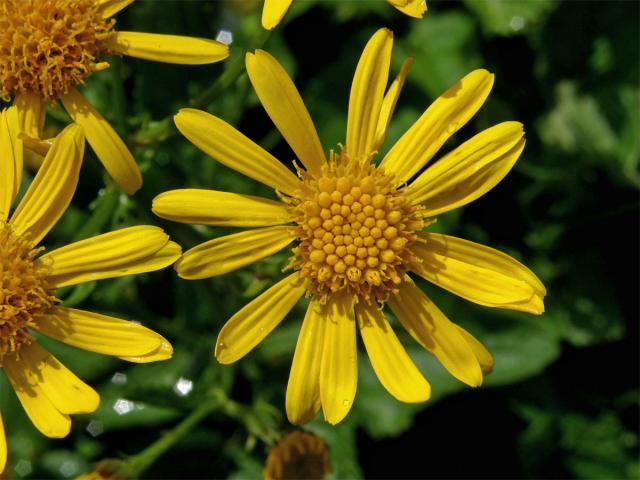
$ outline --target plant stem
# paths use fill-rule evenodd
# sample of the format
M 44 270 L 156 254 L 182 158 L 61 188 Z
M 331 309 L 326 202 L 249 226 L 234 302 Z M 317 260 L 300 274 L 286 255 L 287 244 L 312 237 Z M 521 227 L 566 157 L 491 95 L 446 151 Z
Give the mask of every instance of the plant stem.
M 135 479 L 175 444 L 183 438 L 190 432 L 192 428 L 205 418 L 212 412 L 220 407 L 220 400 L 217 398 L 207 398 L 204 402 L 189 414 L 184 420 L 171 430 L 167 432 L 161 437 L 141 452 L 129 458 L 127 462 L 128 466 L 128 471 Z

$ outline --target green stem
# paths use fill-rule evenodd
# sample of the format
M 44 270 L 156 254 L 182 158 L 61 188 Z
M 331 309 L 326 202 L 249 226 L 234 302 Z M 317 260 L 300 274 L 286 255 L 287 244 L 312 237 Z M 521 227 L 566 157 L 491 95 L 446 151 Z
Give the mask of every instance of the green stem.
M 128 469 L 128 473 L 135 478 L 139 477 L 143 472 L 175 444 L 187 435 L 191 430 L 196 425 L 214 411 L 220 407 L 220 400 L 217 398 L 209 398 L 194 410 L 179 424 L 141 452 L 129 458 L 127 462 Z

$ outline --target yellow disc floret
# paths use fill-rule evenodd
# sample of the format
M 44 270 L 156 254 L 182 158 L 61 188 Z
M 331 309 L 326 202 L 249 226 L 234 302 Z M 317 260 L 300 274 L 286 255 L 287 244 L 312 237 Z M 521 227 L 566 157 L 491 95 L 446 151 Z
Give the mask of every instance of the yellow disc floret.
M 32 249 L 30 242 L 26 238 L 15 235 L 8 224 L 0 222 L 0 367 L 5 355 L 16 352 L 20 347 L 31 342 L 31 336 L 27 329 L 33 328 L 39 316 L 46 313 L 54 304 L 56 300 L 54 296 L 49 293 L 47 282 L 47 268 L 35 259 L 41 249 Z
M 418 239 L 416 233 L 424 227 L 424 222 L 405 196 L 394 187 L 393 177 L 368 162 L 353 161 L 344 153 L 332 156 L 331 160 L 324 165 L 320 176 L 303 175 L 304 184 L 298 201 L 295 205 L 294 217 L 299 226 L 295 231 L 299 241 L 289 266 L 298 270 L 310 294 L 323 303 L 330 294 L 340 291 L 370 301 L 385 302 L 391 292 L 396 291 L 410 262 L 416 260 L 408 247 Z
M 104 64 L 97 63 L 100 58 L 107 53 L 104 41 L 110 36 L 114 21 L 103 19 L 97 0 L 0 0 L 0 97 L 7 101 L 11 96 L 27 92 L 36 94 L 45 101 L 55 101 L 72 87 L 83 82 L 84 78 L 96 70 L 103 68 Z

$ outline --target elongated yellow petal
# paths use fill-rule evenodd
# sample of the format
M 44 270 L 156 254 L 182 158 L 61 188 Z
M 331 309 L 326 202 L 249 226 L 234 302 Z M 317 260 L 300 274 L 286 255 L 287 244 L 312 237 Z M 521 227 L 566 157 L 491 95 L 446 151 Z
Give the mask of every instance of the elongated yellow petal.
M 159 263 L 155 254 L 169 244 L 169 237 L 159 227 L 149 226 L 135 226 L 100 235 L 64 246 L 41 257 L 42 262 L 51 266 L 49 279 L 53 287 L 61 287 L 96 280 L 141 273 L 163 268 L 173 263 L 180 257 L 181 249 L 176 244 L 172 245 L 173 255 L 162 255 Z
M 270 187 L 290 195 L 300 188 L 301 184 L 297 177 L 272 155 L 253 142 L 226 122 L 203 111 L 192 109 L 183 109 L 173 118 L 179 131 L 190 141 L 208 155 L 227 166 Z
M 376 144 L 376 132 L 381 114 L 384 95 L 388 79 L 393 38 L 392 32 L 385 28 L 381 28 L 373 35 L 365 47 L 358 63 L 352 84 L 349 102 L 346 142 L 346 149 L 351 158 L 366 159 L 374 152 Z
M 295 272 L 271 287 L 244 307 L 228 320 L 219 334 L 215 348 L 215 356 L 220 363 L 227 364 L 237 361 L 259 344 L 284 318 L 294 306 L 304 293 L 304 288 Z
M 43 159 L 51 145 L 44 142 L 40 141 L 45 120 L 46 112 L 44 103 L 37 94 L 26 92 L 18 95 L 14 100 L 14 104 L 18 110 L 18 114 L 19 130 L 23 139 L 25 148 L 24 155 L 24 161 L 27 166 L 33 170 L 37 170 L 42 163 Z M 40 147 L 47 147 L 43 150 L 32 150 L 34 144 Z
M 268 30 L 271 30 L 277 26 L 285 15 L 293 0 L 265 0 L 262 15 L 262 27 Z
M 387 391 L 398 400 L 409 403 L 423 402 L 429 399 L 431 391 L 429 384 L 410 358 L 401 344 L 383 313 L 376 305 L 370 305 L 365 302 L 360 302 L 356 307 L 359 328 L 372 366 L 378 378 Z
M 421 213 L 425 216 L 433 216 L 460 207 L 478 198 L 495 186 L 511 169 L 524 148 L 523 130 L 520 122 L 505 122 L 481 132 L 445 156 L 420 175 L 405 191 L 413 203 L 422 203 L 425 208 Z
M 289 227 L 277 226 L 237 233 L 208 241 L 188 250 L 176 264 L 175 268 L 181 278 L 192 280 L 206 278 L 224 274 L 250 264 L 274 254 L 292 242 L 294 238 Z
M 485 306 L 524 311 L 540 315 L 544 310 L 543 299 L 546 294 L 546 290 L 538 278 L 525 266 L 511 257 L 497 250 L 460 238 L 434 233 L 421 233 L 420 237 L 426 242 L 417 242 L 410 247 L 413 253 L 422 260 L 421 264 L 413 264 L 411 269 L 427 280 L 468 300 Z
M 320 394 L 320 370 L 324 345 L 325 327 L 326 319 L 323 314 L 323 307 L 313 300 L 307 310 L 299 335 L 294 355 L 286 392 L 286 410 L 289 421 L 294 424 L 304 424 L 312 420 L 321 408 Z
M 403 63 L 400 71 L 385 94 L 376 128 L 375 140 L 373 149 L 377 151 L 382 147 L 386 136 L 387 129 L 392 117 L 399 97 L 410 68 L 414 60 L 413 58 L 408 58 Z
M 123 360 L 135 363 L 148 363 L 162 361 L 167 360 L 171 358 L 173 354 L 173 347 L 166 339 L 162 338 L 162 341 L 159 347 L 153 351 L 144 355 L 132 356 L 120 356 L 119 358 Z
M 118 356 L 142 356 L 153 353 L 164 343 L 168 343 L 163 337 L 147 328 L 135 323 L 96 313 L 64 307 L 56 307 L 51 313 L 43 317 L 36 325 L 37 330 L 43 334 L 72 346 L 85 350 L 107 355 Z
M 348 413 L 352 407 L 356 392 L 358 375 L 357 364 L 356 331 L 354 307 L 351 302 L 351 298 L 346 297 L 334 297 L 329 300 L 326 308 L 324 321 L 326 325 L 324 344 L 320 373 L 320 396 L 325 420 L 333 425 L 340 422 Z
M 3 359 L 3 368 L 9 379 L 15 391 L 18 398 L 34 426 L 46 436 L 54 438 L 63 438 L 69 433 L 71 425 L 70 417 L 66 414 L 60 412 L 46 394 L 43 388 L 43 378 L 29 371 L 27 362 L 19 355 L 7 356 Z M 23 346 L 21 350 L 27 350 L 33 343 L 28 346 Z
M 490 374 L 493 369 L 494 359 L 490 352 L 485 348 L 483 344 L 467 331 L 458 325 L 456 326 L 471 348 L 478 361 L 484 375 Z
M 405 282 L 399 286 L 399 294 L 391 296 L 388 303 L 396 316 L 410 334 L 426 349 L 431 352 L 452 375 L 459 380 L 473 387 L 481 385 L 483 379 L 480 365 L 473 351 L 458 329 L 413 282 Z
M 100 400 L 97 393 L 63 365 L 52 355 L 40 346 L 36 341 L 20 350 L 19 357 L 27 380 L 30 386 L 41 389 L 55 407 L 63 414 L 72 414 L 89 413 L 96 410 Z
M 245 60 L 248 75 L 257 95 L 270 118 L 297 156 L 310 173 L 319 174 L 321 165 L 325 162 L 325 156 L 316 129 L 300 95 L 293 82 L 287 73 L 274 57 L 262 50 L 256 50 L 255 54 L 247 53 Z
M 134 57 L 153 61 L 177 64 L 198 65 L 214 63 L 223 60 L 229 56 L 229 47 L 217 41 L 208 39 L 182 36 L 123 31 L 119 31 L 110 37 L 106 44 L 109 49 L 115 52 Z
M 31 242 L 35 245 L 45 236 L 63 214 L 70 202 L 75 191 L 77 184 L 84 151 L 84 138 L 82 129 L 77 125 L 69 125 L 56 138 L 41 167 L 15 212 L 10 221 L 17 235 L 29 234 Z
M 163 218 L 182 223 L 224 226 L 255 227 L 278 225 L 290 222 L 290 216 L 284 204 L 259 197 L 210 190 L 192 189 L 184 189 L 165 192 L 159 195 L 154 199 L 152 209 L 155 214 Z
M 398 185 L 407 181 L 427 163 L 446 141 L 450 137 L 466 124 L 469 119 L 477 112 L 486 99 L 493 85 L 494 76 L 485 70 L 475 70 L 456 83 L 430 105 L 423 114 L 398 141 L 384 158 L 381 164 L 387 172 L 396 174 L 396 181 Z
M 12 107 L 3 110 L 0 116 L 0 221 L 5 221 L 8 217 L 13 202 L 19 190 L 22 176 L 23 162 L 23 147 L 22 142 L 19 137 L 19 128 L 16 107 Z
M 1 414 L 0 415 L 0 474 L 4 471 L 6 465 L 7 459 L 7 446 L 5 432 Z
M 135 1 L 136 0 L 98 0 L 99 10 L 102 14 L 102 18 L 108 18 L 114 15 Z
M 95 110 L 85 98 L 74 89 L 70 89 L 68 93 L 62 96 L 61 100 L 65 108 L 74 121 L 84 128 L 87 140 L 111 177 L 127 194 L 134 194 L 142 185 L 142 177 L 139 169 L 131 153 L 123 141 L 97 110 Z
M 426 0 L 386 0 L 398 10 L 407 15 L 416 18 L 422 18 L 427 10 Z

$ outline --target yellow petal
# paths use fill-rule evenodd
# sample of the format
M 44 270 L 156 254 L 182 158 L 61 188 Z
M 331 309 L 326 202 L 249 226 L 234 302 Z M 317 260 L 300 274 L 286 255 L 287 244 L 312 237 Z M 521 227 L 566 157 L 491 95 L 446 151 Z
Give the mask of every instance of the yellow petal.
M 36 325 L 36 329 L 43 334 L 72 346 L 85 350 L 102 354 L 116 356 L 142 356 L 153 353 L 166 341 L 163 337 L 149 329 L 133 322 L 127 321 L 96 313 L 64 307 L 56 307 L 51 313 L 41 318 Z
M 374 371 L 382 384 L 392 396 L 403 402 L 412 403 L 422 402 L 429 399 L 431 391 L 429 384 L 410 358 L 401 344 L 383 313 L 376 305 L 369 305 L 365 302 L 361 302 L 355 306 L 361 335 Z
M 19 190 L 22 176 L 23 162 L 23 149 L 22 142 L 19 137 L 19 128 L 16 107 L 12 107 L 2 110 L 0 118 L 0 222 L 7 219 L 14 200 Z
M 322 356 L 324 345 L 325 325 L 326 319 L 322 313 L 323 307 L 313 300 L 307 310 L 299 335 L 294 355 L 286 392 L 286 410 L 289 421 L 294 424 L 305 424 L 312 420 L 320 409 L 321 405 L 320 398 L 320 372 Z
M 262 25 L 264 29 L 271 30 L 279 24 L 289 8 L 293 0 L 265 0 L 262 15 Z
M 141 273 L 160 269 L 172 264 L 180 257 L 181 251 L 180 247 L 174 244 L 158 258 L 156 254 L 169 245 L 169 237 L 159 227 L 149 226 L 135 226 L 100 235 L 64 246 L 45 255 L 40 259 L 43 263 L 51 265 L 49 280 L 55 288 L 91 281 Z M 171 250 L 174 255 L 166 255 Z
M 71 200 L 75 191 L 77 184 L 84 151 L 84 138 L 82 128 L 72 124 L 64 129 L 56 138 L 41 167 L 12 217 L 10 221 L 17 235 L 22 235 L 28 233 L 33 244 L 37 244 L 55 224 L 65 211 Z
M 386 136 L 387 129 L 393 114 L 401 91 L 410 68 L 414 60 L 413 58 L 408 58 L 403 63 L 399 73 L 390 86 L 384 98 L 376 128 L 375 140 L 373 149 L 377 151 L 382 147 Z
M 42 163 L 43 159 L 51 145 L 40 141 L 45 120 L 46 112 L 44 103 L 37 94 L 31 93 L 22 93 L 15 98 L 14 104 L 18 110 L 19 129 L 23 138 L 25 148 L 24 155 L 24 161 L 27 166 L 33 170 L 37 170 Z M 32 146 L 37 146 L 39 150 L 33 150 Z M 44 150 L 39 147 L 46 147 Z
M 348 413 L 352 407 L 356 392 L 358 375 L 357 364 L 356 331 L 354 308 L 349 297 L 334 297 L 329 300 L 325 310 L 325 334 L 320 373 L 320 394 L 323 412 L 326 421 L 333 425 L 339 423 Z
M 183 109 L 173 118 L 178 129 L 184 136 L 205 153 L 221 163 L 245 175 L 277 190 L 290 195 L 300 188 L 301 184 L 297 177 L 272 155 L 250 140 L 226 122 L 203 111 L 192 109 Z
M 520 122 L 504 122 L 479 133 L 428 168 L 405 190 L 413 203 L 421 203 L 426 208 L 420 212 L 425 216 L 433 216 L 460 207 L 478 198 L 495 186 L 511 169 L 524 148 L 523 130 Z
M 191 189 L 184 189 L 165 192 L 159 195 L 154 199 L 152 209 L 155 214 L 163 218 L 181 223 L 223 226 L 256 227 L 278 225 L 290 222 L 290 216 L 284 204 L 259 197 L 211 190 Z
M 100 399 L 97 393 L 63 365 L 52 355 L 40 346 L 36 341 L 21 349 L 18 355 L 28 384 L 35 389 L 41 389 L 55 407 L 63 414 L 72 414 L 91 413 L 97 409 Z
M 324 153 L 315 127 L 299 93 L 287 73 L 274 57 L 262 50 L 256 50 L 255 54 L 247 53 L 245 60 L 248 75 L 257 95 L 270 118 L 295 153 L 297 157 L 311 173 L 318 174 L 325 159 Z
M 215 348 L 215 356 L 220 363 L 227 364 L 237 361 L 259 344 L 285 317 L 304 293 L 304 287 L 298 278 L 298 274 L 295 272 L 271 287 L 244 307 L 228 320 L 219 334 Z
M 0 473 L 2 473 L 6 467 L 7 455 L 7 446 L 6 439 L 2 417 L 0 414 Z
M 485 375 L 489 374 L 493 370 L 494 360 L 490 352 L 485 348 L 483 344 L 467 331 L 460 326 L 456 325 L 463 337 L 471 348 L 478 361 L 482 371 Z
M 188 250 L 176 264 L 175 268 L 181 278 L 192 280 L 206 278 L 224 274 L 255 262 L 261 259 L 272 255 L 282 249 L 294 240 L 290 227 L 277 226 L 237 233 L 208 241 Z
M 478 111 L 489 94 L 495 77 L 487 71 L 480 69 L 472 72 L 459 81 L 433 102 L 412 127 L 402 136 L 385 157 L 381 164 L 387 172 L 396 174 L 396 184 L 401 184 L 407 181 L 427 163 L 446 141 L 450 137 L 466 124 L 469 119 Z
M 172 357 L 173 353 L 173 348 L 171 344 L 165 339 L 161 337 L 162 341 L 159 347 L 155 350 L 149 353 L 144 355 L 132 356 L 120 356 L 119 358 L 123 360 L 135 363 L 148 363 L 168 360 Z
M 382 105 L 388 78 L 393 38 L 392 32 L 385 28 L 381 28 L 373 35 L 365 47 L 358 63 L 352 84 L 349 101 L 346 144 L 346 149 L 351 158 L 360 159 L 368 159 L 375 149 L 376 141 L 376 132 L 381 114 Z
M 98 8 L 101 13 L 103 18 L 108 18 L 114 15 L 135 1 L 133 0 L 98 0 Z
M 423 233 L 419 235 L 427 243 L 417 242 L 410 247 L 412 251 L 423 263 L 411 265 L 412 270 L 427 280 L 468 300 L 485 306 L 524 311 L 540 315 L 544 310 L 543 299 L 546 294 L 546 290 L 538 278 L 525 266 L 508 255 L 486 246 L 451 236 L 429 233 Z
M 416 18 L 422 18 L 427 10 L 426 0 L 386 0 L 398 10 L 407 15 Z
M 110 37 L 106 44 L 109 49 L 118 53 L 138 58 L 160 62 L 190 65 L 198 65 L 214 63 L 223 60 L 229 56 L 229 46 L 214 40 L 193 37 L 123 31 L 119 31 Z
M 431 352 L 450 373 L 459 380 L 473 387 L 481 385 L 483 377 L 479 363 L 473 351 L 458 329 L 413 282 L 408 281 L 400 285 L 398 295 L 392 295 L 388 302 L 393 312 L 404 327 L 424 348 Z
M 49 437 L 56 438 L 63 438 L 69 433 L 71 425 L 70 417 L 66 414 L 60 412 L 46 394 L 43 388 L 43 379 L 28 370 L 27 362 L 19 355 L 6 356 L 3 361 L 3 368 L 9 379 L 21 403 L 32 423 L 40 432 Z M 33 343 L 28 346 L 23 346 L 21 350 L 28 349 Z
M 74 121 L 84 128 L 87 140 L 111 177 L 127 194 L 134 194 L 142 185 L 142 179 L 140 171 L 131 153 L 123 141 L 100 113 L 96 111 L 84 97 L 74 89 L 70 89 L 68 93 L 62 96 L 61 100 L 65 108 Z

